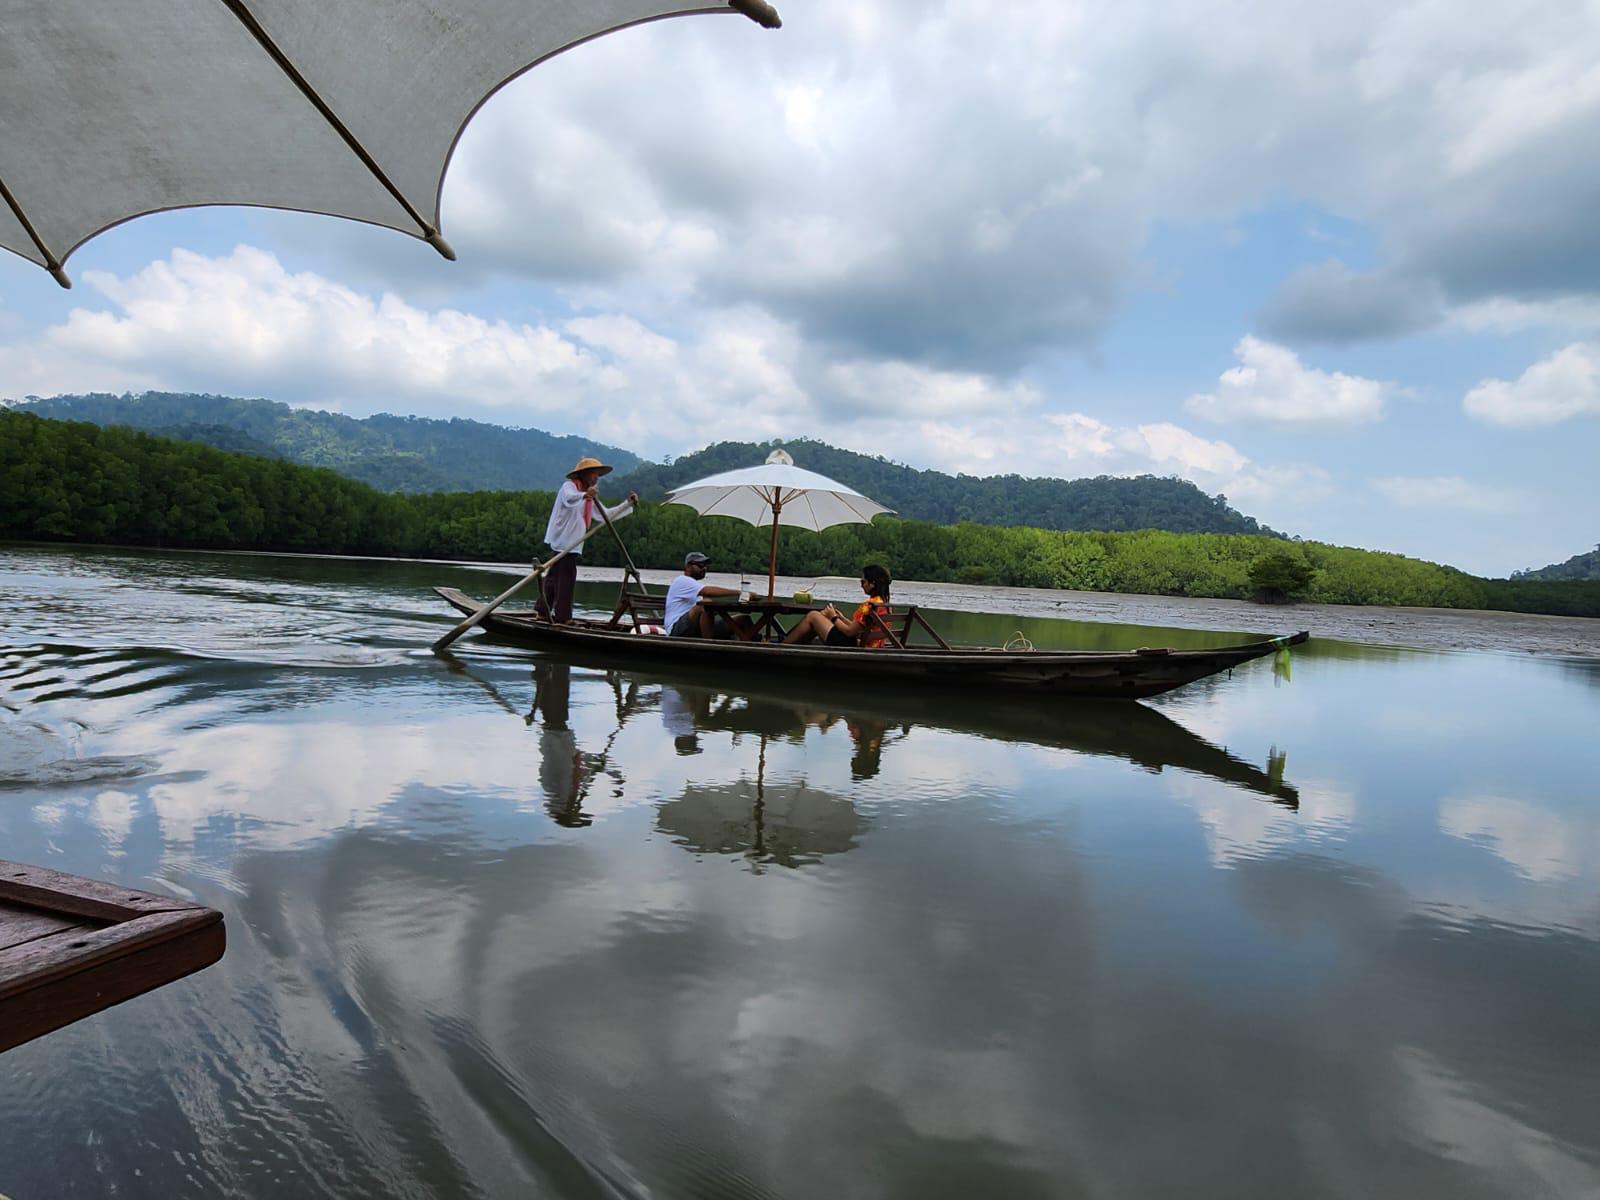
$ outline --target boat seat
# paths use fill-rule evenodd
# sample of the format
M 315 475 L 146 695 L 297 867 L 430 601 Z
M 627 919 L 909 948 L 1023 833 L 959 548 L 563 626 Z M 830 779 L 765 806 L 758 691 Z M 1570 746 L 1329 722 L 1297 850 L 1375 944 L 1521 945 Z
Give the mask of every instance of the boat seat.
M 645 625 L 665 626 L 665 598 L 630 591 L 623 593 L 619 604 L 618 617 L 624 612 L 628 614 L 635 629 Z
M 890 645 L 902 649 L 907 648 L 913 627 L 919 626 L 928 632 L 934 641 L 943 648 L 948 649 L 948 645 L 920 614 L 915 606 L 898 606 L 888 605 L 886 617 L 876 609 L 869 610 L 868 621 L 874 623 L 888 633 Z

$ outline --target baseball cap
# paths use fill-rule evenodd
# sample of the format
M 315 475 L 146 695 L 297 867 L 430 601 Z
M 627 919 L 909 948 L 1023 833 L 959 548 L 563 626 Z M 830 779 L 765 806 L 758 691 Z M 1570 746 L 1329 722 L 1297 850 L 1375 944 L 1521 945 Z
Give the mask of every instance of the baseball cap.
M 687 554 L 684 561 L 685 566 L 697 563 L 703 564 L 710 561 L 707 555 L 696 551 Z

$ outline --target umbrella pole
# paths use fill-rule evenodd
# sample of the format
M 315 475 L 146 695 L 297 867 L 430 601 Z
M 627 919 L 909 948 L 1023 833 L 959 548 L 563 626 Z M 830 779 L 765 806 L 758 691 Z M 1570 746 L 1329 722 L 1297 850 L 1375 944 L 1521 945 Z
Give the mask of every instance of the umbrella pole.
M 773 503 L 773 518 L 769 559 L 769 586 L 767 596 L 768 601 L 774 599 L 779 517 L 781 511 L 782 503 Z
M 753 856 L 758 864 L 765 857 L 766 851 L 764 835 L 764 792 L 763 788 L 765 756 L 767 736 L 764 732 L 760 737 L 760 745 L 758 761 L 758 772 L 756 784 L 756 797 L 753 811 L 754 821 L 754 835 Z

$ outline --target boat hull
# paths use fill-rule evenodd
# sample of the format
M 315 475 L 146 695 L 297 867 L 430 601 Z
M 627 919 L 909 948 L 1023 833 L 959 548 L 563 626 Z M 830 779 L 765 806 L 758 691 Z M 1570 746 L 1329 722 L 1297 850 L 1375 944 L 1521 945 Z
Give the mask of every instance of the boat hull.
M 482 627 L 489 636 L 540 649 L 559 650 L 625 666 L 673 664 L 757 672 L 769 677 L 825 674 L 833 678 L 859 677 L 945 687 L 998 687 L 1065 696 L 1134 699 L 1153 696 L 1307 641 L 1307 632 L 1228 647 L 1202 650 L 1058 651 L 962 647 L 947 649 L 917 646 L 900 650 L 693 639 L 639 634 L 601 622 L 579 620 L 559 626 L 538 619 L 532 612 L 496 612 L 483 619 Z M 454 588 L 439 587 L 434 591 L 460 612 L 471 616 L 481 603 Z

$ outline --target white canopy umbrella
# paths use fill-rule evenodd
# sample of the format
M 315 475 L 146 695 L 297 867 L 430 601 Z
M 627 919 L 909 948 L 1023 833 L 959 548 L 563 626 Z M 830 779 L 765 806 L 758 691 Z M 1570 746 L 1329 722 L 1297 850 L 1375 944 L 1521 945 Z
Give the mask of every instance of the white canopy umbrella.
M 0 0 L 0 245 L 46 268 L 64 288 L 71 285 L 61 266 L 80 244 L 101 231 L 141 214 L 202 205 L 241 204 L 325 213 L 380 225 L 418 236 L 451 260 L 455 255 L 440 234 L 440 195 L 446 168 L 464 125 L 491 94 L 515 76 L 562 51 L 611 31 L 670 16 L 739 12 L 772 29 L 781 21 L 766 0 L 248 0 Z
M 702 515 L 728 516 L 756 526 L 772 523 L 768 599 L 774 594 L 778 527 L 788 525 L 818 532 L 833 525 L 870 522 L 874 516 L 895 511 L 828 477 L 796 467 L 789 453 L 776 448 L 761 466 L 725 472 L 686 484 L 669 492 L 666 502 L 689 506 Z

